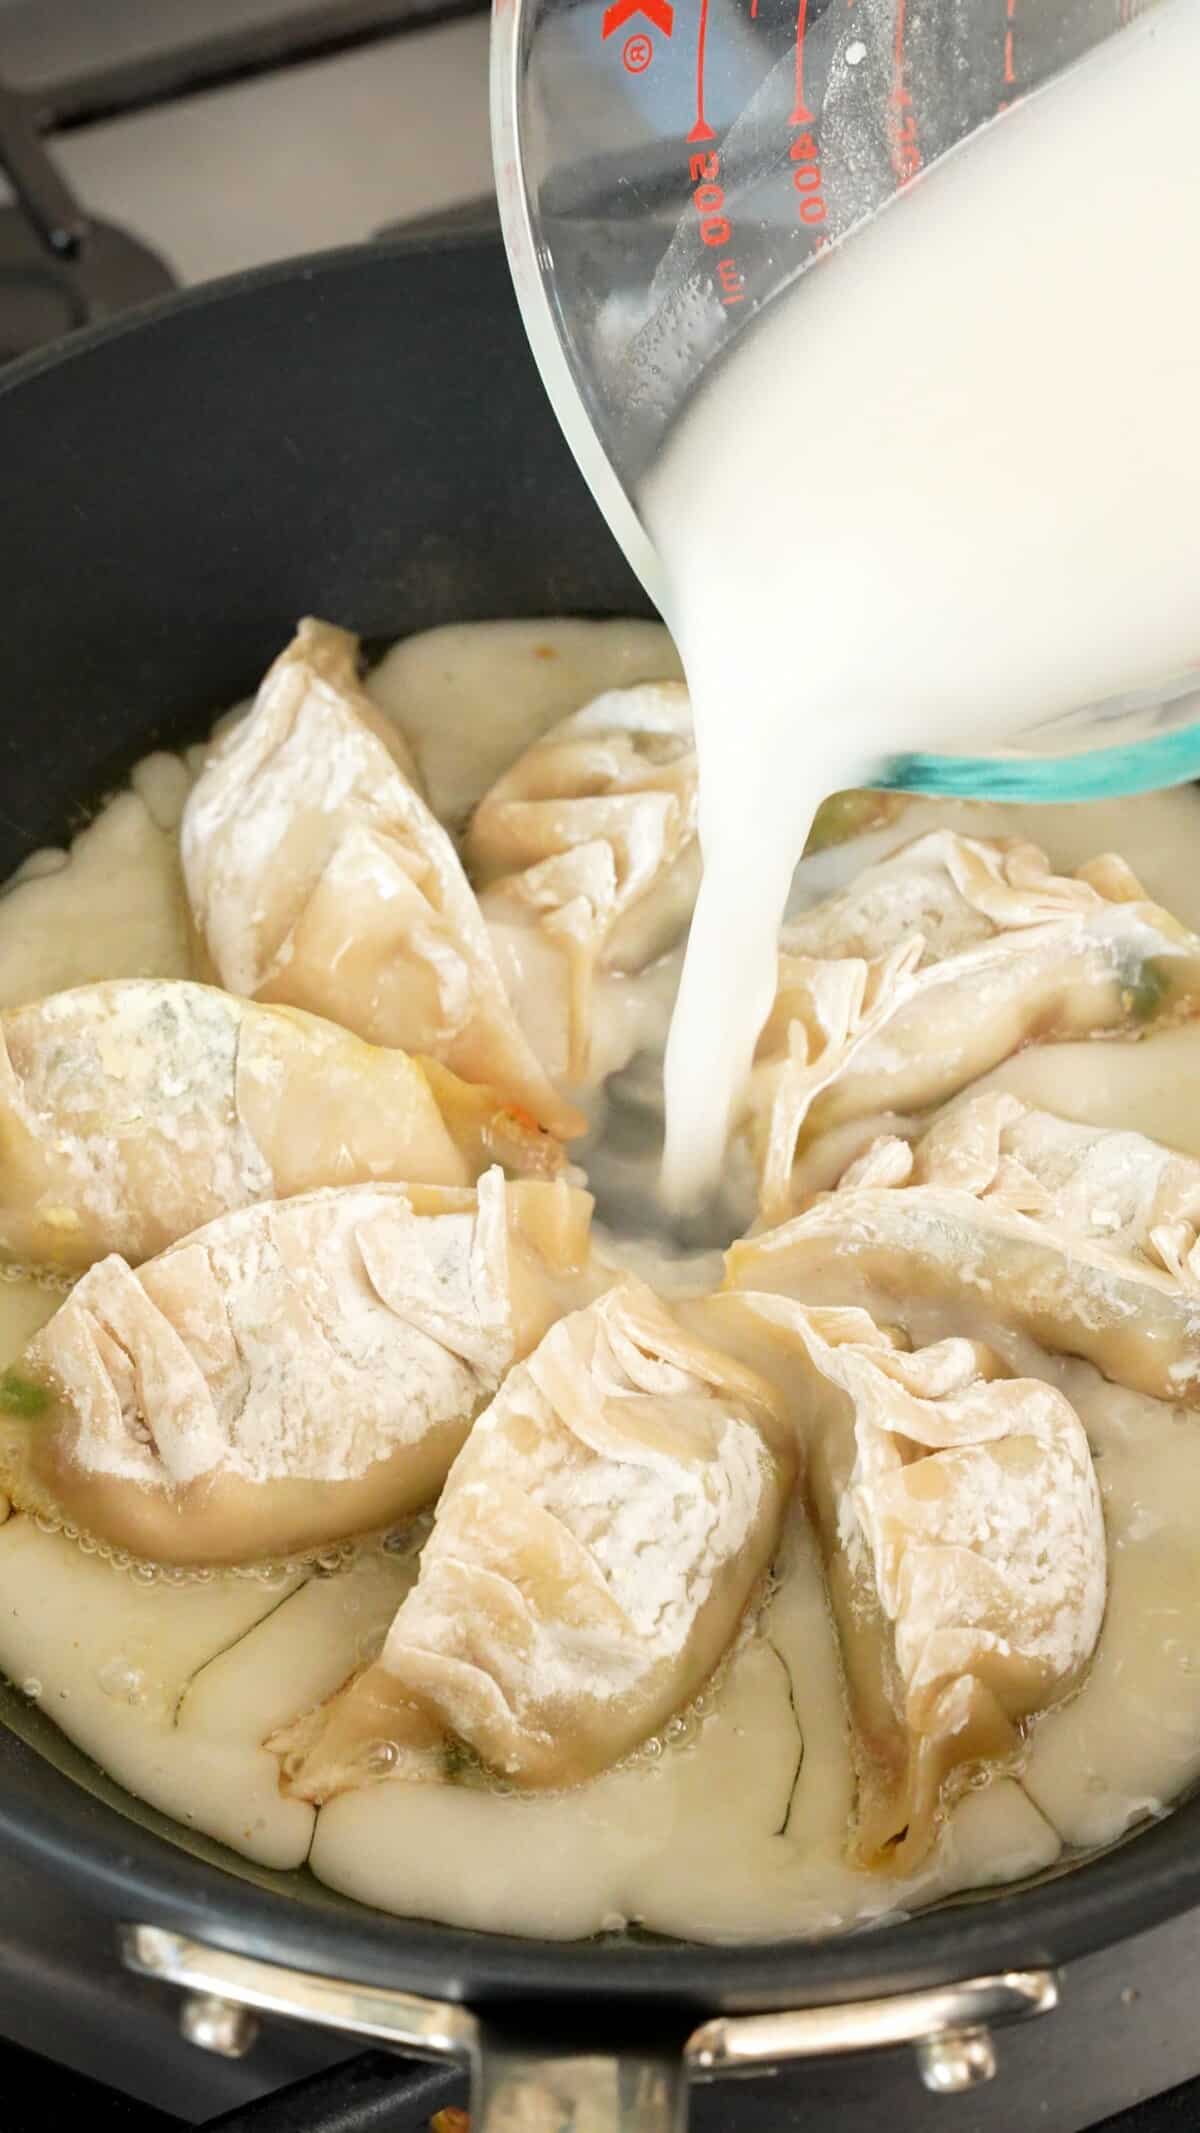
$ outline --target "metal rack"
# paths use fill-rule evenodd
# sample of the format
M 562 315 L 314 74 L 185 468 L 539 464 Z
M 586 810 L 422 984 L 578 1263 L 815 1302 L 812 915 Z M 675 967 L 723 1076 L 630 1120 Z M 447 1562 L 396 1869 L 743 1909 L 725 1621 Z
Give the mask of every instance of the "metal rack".
M 264 21 L 254 21 L 20 88 L 0 74 L 0 172 L 10 183 L 15 204 L 0 210 L 0 362 L 174 288 L 175 276 L 161 256 L 129 233 L 90 215 L 67 182 L 53 152 L 54 137 L 346 53 L 479 11 L 487 0 L 319 0 Z

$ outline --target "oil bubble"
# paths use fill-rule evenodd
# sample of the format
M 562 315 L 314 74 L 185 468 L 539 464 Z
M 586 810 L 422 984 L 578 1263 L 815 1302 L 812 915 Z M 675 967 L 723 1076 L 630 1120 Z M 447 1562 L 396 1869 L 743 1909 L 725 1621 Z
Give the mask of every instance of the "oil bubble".
M 133 1706 L 146 1702 L 146 1685 L 144 1671 L 124 1655 L 116 1655 L 105 1663 L 98 1673 L 98 1683 L 103 1693 L 116 1701 Z
M 361 1766 L 368 1776 L 384 1776 L 394 1769 L 399 1760 L 400 1752 L 398 1744 L 389 1740 L 379 1740 L 369 1745 L 362 1755 Z

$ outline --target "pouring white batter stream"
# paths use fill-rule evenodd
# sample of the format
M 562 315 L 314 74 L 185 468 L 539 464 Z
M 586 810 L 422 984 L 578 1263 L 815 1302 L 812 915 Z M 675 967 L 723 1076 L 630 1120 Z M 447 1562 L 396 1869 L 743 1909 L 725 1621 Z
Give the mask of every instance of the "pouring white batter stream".
M 1200 303 L 1189 266 L 1200 221 L 1200 145 L 1192 110 L 1200 63 L 1200 9 L 1169 0 L 1066 76 L 968 142 L 775 304 L 700 394 L 640 498 L 669 581 L 668 617 L 690 680 L 699 738 L 704 873 L 668 1049 L 664 1192 L 677 1207 L 697 1201 L 714 1183 L 776 980 L 776 937 L 784 901 L 816 807 L 825 794 L 863 781 L 897 747 L 996 745 L 1035 720 L 1185 671 L 1200 655 L 1192 554 L 1200 499 Z

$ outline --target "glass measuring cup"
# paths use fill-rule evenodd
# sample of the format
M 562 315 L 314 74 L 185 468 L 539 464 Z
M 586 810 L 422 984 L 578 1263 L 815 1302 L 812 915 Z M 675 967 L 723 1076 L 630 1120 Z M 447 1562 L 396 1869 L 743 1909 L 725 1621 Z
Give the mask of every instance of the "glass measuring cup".
M 664 607 L 662 567 L 633 500 L 699 385 L 768 303 L 968 136 L 1164 0 L 496 0 L 493 33 L 493 133 L 501 215 L 519 301 L 554 408 L 596 497 L 651 597 Z M 1200 776 L 1200 680 L 1188 671 L 1100 704 L 1081 705 L 1018 735 L 1003 754 L 893 756 L 870 782 L 913 790 L 1057 801 L 1148 789 Z

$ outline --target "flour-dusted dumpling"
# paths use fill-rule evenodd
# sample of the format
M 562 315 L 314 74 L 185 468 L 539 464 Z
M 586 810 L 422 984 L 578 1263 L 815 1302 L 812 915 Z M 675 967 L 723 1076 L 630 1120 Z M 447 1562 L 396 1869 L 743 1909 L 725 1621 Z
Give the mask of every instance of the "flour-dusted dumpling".
M 617 1040 L 630 1023 L 620 998 L 634 976 L 678 942 L 690 919 L 701 871 L 696 831 L 697 769 L 689 696 L 681 683 L 665 682 L 606 692 L 562 722 L 526 751 L 481 800 L 467 832 L 464 854 L 508 984 L 526 1029 L 550 1071 L 573 1086 L 586 1086 L 621 1064 L 607 1026 L 615 1024 Z
M 457 834 L 487 789 L 536 738 L 600 693 L 646 681 L 680 678 L 680 661 L 666 629 L 660 623 L 628 619 L 590 620 L 555 616 L 446 624 L 418 632 L 395 644 L 365 678 L 366 693 L 403 732 L 417 761 L 423 789 L 439 819 Z
M 1075 1687 L 1094 1650 L 1104 1612 L 1107 1572 L 1101 1501 L 1085 1431 L 1064 1395 L 1039 1379 L 1009 1378 L 988 1348 L 955 1337 L 909 1352 L 860 1309 L 811 1309 L 788 1297 L 748 1294 L 724 1303 L 800 1359 L 805 1386 L 810 1484 L 846 1673 L 859 1781 L 853 1849 L 865 1865 L 907 1871 L 918 1865 L 933 1841 L 948 1779 L 960 1785 L 972 1767 L 1013 1761 L 1022 1746 L 1022 1725 Z
M 839 1191 L 905 1187 L 969 1193 L 989 1208 L 1028 1216 L 1071 1246 L 1082 1247 L 1099 1266 L 1107 1259 L 1170 1277 L 1184 1294 L 1200 1295 L 1200 1159 L 1177 1153 L 1136 1131 L 1079 1124 L 1029 1106 L 1005 1092 L 989 1092 L 958 1101 L 914 1140 L 882 1135 L 845 1172 Z
M 484 1084 L 564 1138 L 581 1130 L 582 1120 L 556 1093 L 516 1022 L 482 918 L 452 842 L 414 786 L 406 744 L 361 690 L 355 674 L 356 640 L 311 620 L 269 670 L 251 713 L 218 744 L 188 799 L 181 828 L 184 873 L 198 931 L 222 985 L 244 996 L 298 1006 L 328 1017 L 373 1042 L 433 1056 L 470 1081 Z
M 17 1261 L 77 1271 L 111 1251 L 136 1264 L 222 1213 L 322 1186 L 377 1180 L 465 1186 L 498 1159 L 517 1171 L 552 1173 L 563 1161 L 560 1145 L 493 1097 L 432 1063 L 427 1071 L 400 1051 L 371 1046 L 343 1029 L 301 1011 L 262 1006 L 187 981 L 125 980 L 79 988 L 0 1016 L 0 1252 Z
M 1147 898 L 1123 861 L 1109 854 L 1071 877 L 1056 876 L 1035 845 L 979 841 L 937 830 L 864 872 L 849 890 L 784 926 L 777 1002 L 759 1045 L 750 1098 L 750 1131 L 760 1159 L 763 1212 L 776 1221 L 792 1207 L 795 1156 L 829 1128 L 876 1113 L 921 1111 L 947 1099 L 1030 1040 L 1056 1040 L 1107 1031 L 1137 1033 L 1200 1008 L 1200 941 Z
M 398 1612 L 380 1658 L 328 1704 L 274 1739 L 289 1791 L 318 1800 L 392 1770 L 426 1773 L 431 1757 L 466 1748 L 492 1771 L 524 1786 L 556 1786 L 580 1781 L 613 1764 L 695 1696 L 724 1653 L 773 1551 L 793 1471 L 791 1440 L 765 1381 L 685 1330 L 642 1284 L 628 1281 L 553 1327 L 526 1363 L 514 1369 L 473 1431 L 446 1484 L 415 1587 Z
M 1083 1127 L 1038 1113 L 999 1093 L 954 1108 L 914 1145 L 897 1136 L 883 1136 L 850 1166 L 840 1185 L 790 1221 L 732 1247 L 727 1260 L 729 1287 L 787 1293 L 820 1303 L 863 1303 L 911 1326 L 937 1320 L 996 1339 L 1002 1327 L 1030 1335 L 1042 1348 L 1087 1359 L 1112 1381 L 1158 1399 L 1200 1409 L 1200 1165 L 1136 1134 Z
M 953 1188 L 1030 1216 L 1069 1239 L 1088 1240 L 1174 1276 L 1200 1294 L 1200 1159 L 1177 1153 L 1136 1131 L 1079 1124 L 1030 1106 L 1008 1093 L 992 1092 L 958 1101 L 911 1144 L 882 1137 L 846 1174 L 848 1189 L 880 1179 L 888 1183 Z
M 475 1418 L 515 1359 L 530 1351 L 554 1319 L 596 1288 L 588 1266 L 589 1197 L 564 1183 L 506 1182 L 493 1170 L 472 1190 L 373 1185 L 318 1191 L 224 1216 L 134 1272 L 116 1255 L 96 1263 L 0 1382 L 0 1486 L 19 1507 L 56 1516 L 140 1557 L 171 1563 L 232 1563 L 272 1557 L 392 1523 L 434 1496 Z
M 1200 1109 L 1194 1099 L 1200 1078 L 1200 1016 L 1178 1024 L 1152 1028 L 1132 1042 L 1120 1032 L 1113 1038 L 1028 1044 L 974 1084 L 967 1095 L 1012 1094 L 1028 1107 L 1091 1128 L 1135 1131 L 1178 1153 L 1200 1159 Z M 849 1120 L 818 1135 L 797 1158 L 792 1173 L 792 1191 L 797 1212 L 818 1192 L 832 1189 L 876 1139 L 892 1137 L 914 1140 L 927 1130 L 931 1116 L 885 1113 Z

